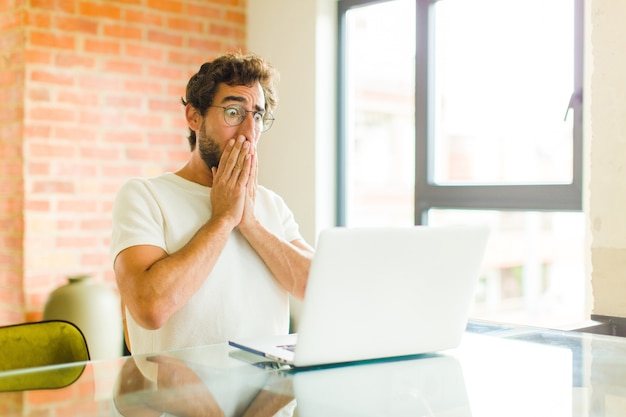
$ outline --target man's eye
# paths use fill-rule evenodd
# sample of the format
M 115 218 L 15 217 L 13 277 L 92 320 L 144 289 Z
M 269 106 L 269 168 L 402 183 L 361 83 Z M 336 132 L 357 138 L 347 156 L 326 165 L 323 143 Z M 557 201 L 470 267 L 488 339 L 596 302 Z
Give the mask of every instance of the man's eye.
M 226 108 L 225 110 L 225 114 L 227 117 L 234 118 L 240 117 L 240 112 L 235 108 Z
M 264 118 L 264 114 L 260 113 L 254 113 L 254 118 L 255 122 L 262 122 Z

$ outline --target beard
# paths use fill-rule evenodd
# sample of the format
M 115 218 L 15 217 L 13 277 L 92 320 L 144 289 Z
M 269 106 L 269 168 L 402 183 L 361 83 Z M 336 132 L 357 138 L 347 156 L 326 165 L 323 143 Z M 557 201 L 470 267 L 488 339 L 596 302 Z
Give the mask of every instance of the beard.
M 222 151 L 216 141 L 205 133 L 205 123 L 203 119 L 199 132 L 199 137 L 197 143 L 200 153 L 202 159 L 210 170 L 214 167 L 218 168 L 220 159 L 221 159 Z

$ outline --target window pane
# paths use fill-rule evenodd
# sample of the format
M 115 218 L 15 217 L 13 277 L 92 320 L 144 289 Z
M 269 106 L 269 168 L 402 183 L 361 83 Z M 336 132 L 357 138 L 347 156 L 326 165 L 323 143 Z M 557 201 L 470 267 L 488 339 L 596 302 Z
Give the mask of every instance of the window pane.
M 574 86 L 574 2 L 570 0 L 446 0 L 437 2 L 434 8 L 434 95 L 431 102 L 434 114 L 434 182 L 440 184 L 512 184 L 571 183 L 573 148 L 572 115 L 565 120 L 566 111 Z
M 350 226 L 382 224 L 413 224 L 414 214 L 414 128 L 415 0 L 397 0 L 351 9 L 346 13 L 346 117 L 345 121 L 346 131 L 346 223 Z
M 429 213 L 429 225 L 472 224 L 487 224 L 492 228 L 483 269 L 477 290 L 474 308 L 471 314 L 473 318 L 541 326 L 552 326 L 582 322 L 585 318 L 584 273 L 584 214 L 577 212 L 514 212 L 449 210 L 431 209 Z

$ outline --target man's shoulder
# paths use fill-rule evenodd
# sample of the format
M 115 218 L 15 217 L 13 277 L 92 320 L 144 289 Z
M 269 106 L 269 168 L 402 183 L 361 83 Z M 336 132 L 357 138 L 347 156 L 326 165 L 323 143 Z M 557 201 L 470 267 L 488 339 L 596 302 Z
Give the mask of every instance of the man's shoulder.
M 156 176 L 148 177 L 134 177 L 127 179 L 121 188 L 130 189 L 140 189 L 157 190 L 167 188 L 186 188 L 187 181 L 170 172 L 168 172 Z

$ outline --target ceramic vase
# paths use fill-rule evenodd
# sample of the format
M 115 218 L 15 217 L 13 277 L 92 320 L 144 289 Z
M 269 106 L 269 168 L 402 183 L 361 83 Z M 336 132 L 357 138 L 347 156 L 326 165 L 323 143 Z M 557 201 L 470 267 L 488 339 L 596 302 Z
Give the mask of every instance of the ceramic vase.
M 91 360 L 121 357 L 123 350 L 123 329 L 119 297 L 112 288 L 103 283 L 96 283 L 91 276 L 76 276 L 68 278 L 68 283 L 54 290 L 50 295 L 45 305 L 43 317 L 44 320 L 64 320 L 75 324 L 82 332 L 86 338 Z

